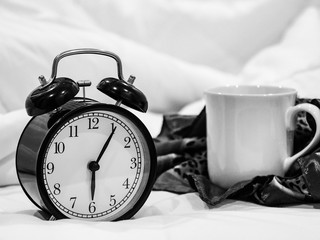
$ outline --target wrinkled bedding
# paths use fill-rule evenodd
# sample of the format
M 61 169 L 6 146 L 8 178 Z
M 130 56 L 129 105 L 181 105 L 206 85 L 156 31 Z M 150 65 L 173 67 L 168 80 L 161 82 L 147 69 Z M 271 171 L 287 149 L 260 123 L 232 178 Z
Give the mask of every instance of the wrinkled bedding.
M 111 51 L 119 55 L 122 61 L 125 78 L 132 74 L 136 76 L 135 85 L 146 94 L 149 104 L 148 114 L 135 113 L 140 117 L 154 137 L 159 133 L 164 113 L 198 114 L 204 106 L 203 91 L 216 86 L 232 84 L 279 85 L 297 88 L 300 97 L 320 98 L 320 0 L 233 0 L 229 1 L 217 0 L 151 0 L 98 0 L 94 1 L 80 0 L 28 0 L 2 0 L 0 4 L 0 149 L 0 239 L 42 239 L 81 238 L 90 237 L 97 239 L 139 239 L 143 238 L 164 239 L 190 239 L 201 238 L 232 239 L 236 238 L 249 239 L 303 239 L 318 239 L 318 224 L 320 220 L 320 211 L 311 205 L 298 205 L 282 208 L 274 208 L 241 201 L 229 200 L 214 207 L 205 204 L 196 193 L 176 194 L 164 191 L 153 191 L 143 208 L 130 220 L 115 222 L 84 222 L 73 220 L 48 221 L 43 219 L 40 212 L 27 198 L 18 184 L 15 169 L 15 150 L 20 134 L 29 119 L 24 109 L 25 98 L 38 84 L 38 75 L 50 76 L 53 57 L 63 51 L 76 48 L 90 47 Z M 85 55 L 65 59 L 59 64 L 58 75 L 70 77 L 75 80 L 90 79 L 93 83 L 86 96 L 108 103 L 114 103 L 111 99 L 101 93 L 94 87 L 102 78 L 116 75 L 114 61 L 98 56 Z

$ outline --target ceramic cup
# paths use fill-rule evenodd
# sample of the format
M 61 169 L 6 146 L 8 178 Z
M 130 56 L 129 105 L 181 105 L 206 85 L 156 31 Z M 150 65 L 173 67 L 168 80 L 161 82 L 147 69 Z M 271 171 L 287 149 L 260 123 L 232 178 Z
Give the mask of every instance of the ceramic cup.
M 297 97 L 297 90 L 289 88 L 270 86 L 239 86 L 228 86 L 211 89 L 205 92 L 207 133 L 208 172 L 211 181 L 224 188 L 227 188 L 240 181 L 245 180 L 249 180 L 256 176 L 274 174 L 274 175 L 283 176 L 293 162 L 312 147 L 319 141 L 320 133 L 319 129 L 320 125 L 320 110 L 312 104 L 304 103 L 295 106 L 295 102 Z M 292 156 L 294 131 L 296 123 L 296 114 L 301 111 L 305 111 L 311 114 L 315 120 L 316 124 L 316 132 L 314 138 L 304 149 Z

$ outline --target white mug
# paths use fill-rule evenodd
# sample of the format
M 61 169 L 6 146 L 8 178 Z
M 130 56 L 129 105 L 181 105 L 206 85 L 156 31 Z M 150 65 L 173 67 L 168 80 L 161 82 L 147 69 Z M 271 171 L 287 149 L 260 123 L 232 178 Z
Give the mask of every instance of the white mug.
M 318 108 L 312 104 L 304 103 L 295 106 L 295 102 L 297 97 L 297 91 L 290 88 L 270 86 L 227 86 L 211 89 L 205 92 L 207 135 L 208 172 L 211 181 L 224 188 L 227 188 L 240 181 L 249 180 L 256 176 L 274 174 L 282 177 L 295 160 L 305 153 L 319 141 L 320 135 L 320 112 Z M 315 120 L 316 124 L 316 133 L 312 140 L 304 149 L 292 156 L 294 131 L 296 123 L 296 114 L 301 111 L 305 111 L 311 114 Z

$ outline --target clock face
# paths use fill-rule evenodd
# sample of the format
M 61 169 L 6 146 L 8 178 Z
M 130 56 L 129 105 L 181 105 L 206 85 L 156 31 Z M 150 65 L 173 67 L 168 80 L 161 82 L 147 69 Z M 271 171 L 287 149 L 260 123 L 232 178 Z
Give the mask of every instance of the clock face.
M 41 165 L 42 184 L 45 192 L 46 198 L 52 208 L 68 218 L 81 218 L 95 220 L 112 220 L 117 219 L 138 205 L 149 181 L 151 168 L 150 157 L 150 151 L 147 140 L 136 123 L 132 121 L 130 117 L 113 110 L 98 109 L 90 111 L 81 112 L 70 117 L 60 125 L 52 134 L 43 152 L 43 161 Z

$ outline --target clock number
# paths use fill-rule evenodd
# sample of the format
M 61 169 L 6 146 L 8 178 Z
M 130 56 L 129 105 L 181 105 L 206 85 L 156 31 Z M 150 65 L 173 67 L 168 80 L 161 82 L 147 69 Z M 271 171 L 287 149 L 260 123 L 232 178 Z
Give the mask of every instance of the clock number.
M 88 207 L 90 213 L 94 213 L 96 210 L 95 202 L 91 202 L 89 205 L 89 209 Z
M 47 174 L 52 174 L 54 171 L 54 164 L 51 162 L 49 162 L 46 167 L 48 171 L 47 170 Z
M 88 118 L 89 124 L 88 130 L 89 129 L 97 129 L 99 128 L 98 123 L 99 125 L 99 118 L 95 117 L 93 118 Z
M 137 160 L 134 156 L 132 159 L 131 157 L 131 164 L 130 168 L 133 169 L 135 169 L 137 166 Z
M 54 189 L 53 193 L 56 195 L 59 195 L 61 192 L 60 185 L 61 184 L 57 183 L 55 184 L 54 185 Z
M 71 197 L 70 200 L 72 202 L 72 206 L 70 207 L 74 208 L 76 201 L 77 197 Z
M 116 203 L 115 195 L 110 195 L 110 201 L 109 206 L 111 206 L 111 207 L 116 205 L 117 201 Z
M 75 126 L 69 126 L 69 133 L 70 131 L 69 137 L 78 137 L 78 126 L 77 125 Z
M 130 184 L 129 183 L 129 179 L 127 178 L 122 185 L 123 187 L 124 185 L 125 189 L 129 189 Z
M 65 150 L 65 144 L 62 142 L 56 142 L 54 143 L 54 147 L 55 149 L 54 154 L 62 154 Z
M 113 122 L 111 124 L 112 132 L 116 132 L 115 131 L 117 127 L 118 126 L 115 126 Z
M 125 143 L 126 143 L 124 147 L 125 148 L 130 148 L 131 146 L 130 147 L 131 138 L 127 136 L 127 137 L 124 138 Z

